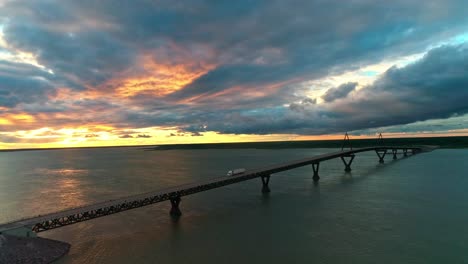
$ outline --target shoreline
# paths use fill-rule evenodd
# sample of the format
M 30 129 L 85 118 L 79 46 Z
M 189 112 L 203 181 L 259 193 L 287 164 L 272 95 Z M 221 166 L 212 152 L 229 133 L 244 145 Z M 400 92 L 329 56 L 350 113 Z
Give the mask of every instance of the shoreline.
M 164 144 L 109 146 L 93 146 L 75 147 L 53 148 L 35 148 L 13 149 L 0 149 L 0 153 L 5 152 L 35 151 L 54 150 L 69 150 L 92 149 L 127 148 L 139 148 L 146 151 L 161 150 L 196 149 L 273 149 L 308 148 L 342 148 L 344 140 L 340 139 L 332 139 L 330 140 L 311 140 L 289 141 L 265 141 L 257 142 L 213 143 L 179 144 Z M 384 145 L 436 145 L 443 149 L 464 149 L 468 148 L 468 136 L 449 136 L 445 137 L 419 137 L 397 138 L 383 138 Z M 375 139 L 350 139 L 351 147 L 366 147 L 381 144 L 379 140 Z

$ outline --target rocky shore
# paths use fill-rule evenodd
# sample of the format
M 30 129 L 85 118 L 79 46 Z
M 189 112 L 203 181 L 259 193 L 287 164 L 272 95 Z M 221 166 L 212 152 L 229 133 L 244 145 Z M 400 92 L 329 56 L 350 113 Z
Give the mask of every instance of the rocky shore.
M 11 264 L 18 263 L 27 264 L 32 263 L 36 264 L 49 263 L 56 260 L 66 254 L 70 248 L 70 244 L 64 242 L 38 237 L 21 237 L 4 234 L 0 234 L 0 263 L 7 263 Z

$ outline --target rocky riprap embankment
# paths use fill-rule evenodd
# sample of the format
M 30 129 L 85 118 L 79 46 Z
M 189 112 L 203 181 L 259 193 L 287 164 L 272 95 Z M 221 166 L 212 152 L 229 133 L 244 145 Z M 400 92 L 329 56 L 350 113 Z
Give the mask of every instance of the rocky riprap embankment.
M 12 264 L 16 263 L 27 264 L 32 263 L 36 264 L 45 263 L 49 263 L 59 258 L 68 252 L 70 248 L 70 244 L 64 242 L 48 239 L 37 237 L 20 237 L 4 234 L 0 234 L 0 263 L 5 263 Z

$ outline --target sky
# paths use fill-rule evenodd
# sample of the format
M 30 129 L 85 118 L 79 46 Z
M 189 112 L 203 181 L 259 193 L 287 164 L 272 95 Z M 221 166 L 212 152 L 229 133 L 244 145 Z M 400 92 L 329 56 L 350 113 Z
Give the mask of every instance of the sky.
M 399 0 L 389 1 L 369 0 L 213 1 L 79 0 L 0 0 L 0 149 L 187 143 L 295 140 L 340 138 L 347 131 L 355 138 L 374 137 L 378 132 L 390 136 L 449 135 L 468 135 L 468 2 L 464 0 Z

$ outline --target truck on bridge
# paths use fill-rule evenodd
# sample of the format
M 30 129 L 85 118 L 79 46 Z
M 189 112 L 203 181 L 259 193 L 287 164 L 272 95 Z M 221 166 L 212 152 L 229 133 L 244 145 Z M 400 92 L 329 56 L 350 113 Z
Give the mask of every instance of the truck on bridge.
M 227 176 L 232 176 L 244 173 L 247 170 L 243 168 L 237 168 L 239 169 L 230 170 L 227 172 Z

